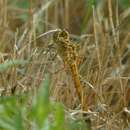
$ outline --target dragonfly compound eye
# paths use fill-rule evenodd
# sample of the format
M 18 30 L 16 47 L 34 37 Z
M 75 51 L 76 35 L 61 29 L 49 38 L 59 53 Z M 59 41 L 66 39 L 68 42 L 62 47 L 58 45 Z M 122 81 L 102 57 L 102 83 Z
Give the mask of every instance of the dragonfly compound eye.
M 62 32 L 61 30 L 59 37 L 61 37 L 65 39 L 65 40 L 69 39 L 69 33 L 67 31 L 63 30 Z

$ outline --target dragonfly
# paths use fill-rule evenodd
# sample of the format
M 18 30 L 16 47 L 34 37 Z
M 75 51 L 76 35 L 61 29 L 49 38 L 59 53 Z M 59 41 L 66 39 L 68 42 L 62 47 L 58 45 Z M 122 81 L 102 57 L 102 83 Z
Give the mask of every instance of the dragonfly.
M 66 67 L 68 67 L 71 72 L 71 75 L 74 82 L 74 87 L 75 85 L 76 92 L 80 101 L 81 101 L 81 105 L 82 105 L 83 99 L 83 88 L 80 81 L 80 76 L 78 72 L 78 59 L 77 48 L 75 44 L 70 40 L 69 33 L 65 30 L 61 30 L 54 32 L 53 36 L 53 40 L 56 45 L 57 52 L 63 61 Z

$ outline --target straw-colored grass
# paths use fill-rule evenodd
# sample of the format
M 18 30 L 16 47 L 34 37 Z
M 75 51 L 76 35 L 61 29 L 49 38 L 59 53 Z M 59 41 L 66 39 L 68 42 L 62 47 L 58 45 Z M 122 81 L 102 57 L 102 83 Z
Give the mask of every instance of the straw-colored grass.
M 45 78 L 45 74 L 50 74 L 50 98 L 57 102 L 63 103 L 65 107 L 66 119 L 69 114 L 74 118 L 80 119 L 83 113 L 87 113 L 87 117 L 91 122 L 91 130 L 128 130 L 130 126 L 130 113 L 129 109 L 130 97 L 130 23 L 130 6 L 124 8 L 120 0 L 104 0 L 94 3 L 90 0 L 82 0 L 78 1 L 72 0 L 28 0 L 30 1 L 23 0 L 23 4 L 18 0 L 8 1 L 10 0 L 1 0 L 0 3 L 0 95 L 3 96 L 19 95 L 27 93 L 32 93 L 35 95 L 40 85 Z M 78 99 L 71 74 L 69 69 L 65 68 L 61 57 L 57 53 L 57 49 L 52 38 L 53 33 L 57 29 L 63 29 L 67 29 L 70 34 L 71 41 L 80 46 L 77 51 L 80 58 L 81 56 L 81 61 L 78 67 L 78 73 L 81 78 L 81 82 L 83 85 L 84 97 L 89 111 L 81 111 L 81 103 Z M 38 36 L 42 34 L 42 37 Z

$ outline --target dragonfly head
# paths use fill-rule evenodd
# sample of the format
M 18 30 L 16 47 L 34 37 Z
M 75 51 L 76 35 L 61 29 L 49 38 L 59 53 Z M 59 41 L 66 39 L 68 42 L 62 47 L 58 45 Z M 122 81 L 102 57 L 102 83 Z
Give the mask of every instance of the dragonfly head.
M 53 35 L 53 39 L 55 43 L 59 42 L 60 41 L 69 40 L 69 33 L 65 30 L 58 31 L 60 30 L 56 31 Z

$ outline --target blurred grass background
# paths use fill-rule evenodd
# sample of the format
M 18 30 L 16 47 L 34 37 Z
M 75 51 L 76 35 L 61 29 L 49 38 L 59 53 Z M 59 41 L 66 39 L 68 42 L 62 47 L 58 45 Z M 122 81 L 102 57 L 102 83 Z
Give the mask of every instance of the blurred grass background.
M 87 129 L 87 125 L 81 115 L 83 113 L 80 108 L 80 103 L 78 100 L 70 74 L 66 73 L 64 69 L 59 71 L 63 67 L 63 63 L 59 56 L 56 56 L 56 49 L 50 46 L 53 44 L 51 33 L 36 40 L 39 35 L 58 28 L 67 29 L 70 34 L 71 40 L 80 45 L 78 52 L 82 59 L 82 61 L 79 66 L 79 70 L 84 86 L 84 93 L 89 101 L 85 104 L 89 107 L 90 112 L 88 112 L 91 120 L 91 130 L 128 130 L 130 121 L 129 107 L 130 99 L 130 0 L 81 0 L 79 1 L 71 0 L 2 0 L 0 2 L 0 96 L 0 130 L 58 130 L 83 130 Z

